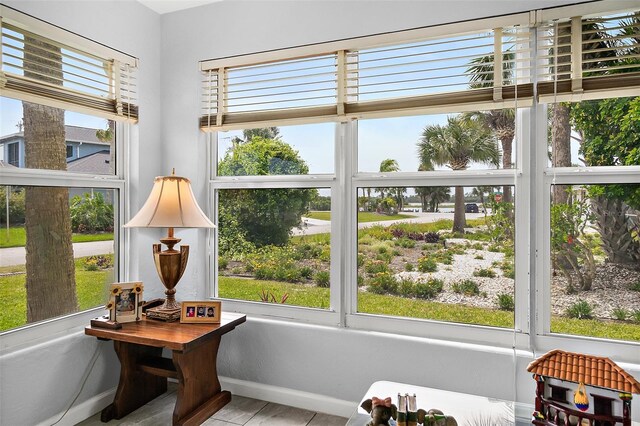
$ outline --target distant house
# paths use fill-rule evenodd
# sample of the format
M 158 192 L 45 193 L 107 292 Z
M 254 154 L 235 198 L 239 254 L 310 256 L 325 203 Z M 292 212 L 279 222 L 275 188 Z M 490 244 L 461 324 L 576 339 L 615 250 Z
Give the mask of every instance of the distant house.
M 569 352 L 554 350 L 542 356 L 530 364 L 527 370 L 533 374 L 537 383 L 535 409 L 533 424 L 541 426 L 579 425 L 602 426 L 631 426 L 631 395 L 640 393 L 640 383 L 632 376 L 608 358 Z M 586 391 L 579 405 L 574 398 L 575 392 L 579 390 L 581 383 Z
M 84 127 L 65 125 L 66 147 L 66 157 L 68 165 L 67 170 L 72 172 L 96 174 L 101 175 L 112 174 L 112 167 L 110 163 L 110 143 L 99 140 L 96 135 L 96 129 Z M 0 152 L 3 153 L 2 157 L 5 163 L 16 167 L 25 168 L 25 155 L 24 132 L 19 132 L 0 137 Z

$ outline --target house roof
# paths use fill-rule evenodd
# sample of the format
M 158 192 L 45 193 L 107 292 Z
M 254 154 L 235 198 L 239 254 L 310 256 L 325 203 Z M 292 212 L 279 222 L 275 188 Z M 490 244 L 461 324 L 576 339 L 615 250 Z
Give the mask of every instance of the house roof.
M 587 385 L 616 390 L 622 392 L 640 394 L 640 383 L 632 376 L 608 358 L 569 352 L 558 350 L 553 350 L 529 364 L 527 371 L 543 376 L 577 383 L 581 382 Z
M 109 145 L 109 142 L 104 142 L 97 138 L 96 133 L 97 129 L 77 126 L 65 125 L 65 140 L 68 142 L 79 142 L 103 145 Z M 14 133 L 0 137 L 0 144 L 6 140 L 17 137 L 24 138 L 24 131 Z
M 106 150 L 104 150 L 76 159 L 72 160 L 67 163 L 67 172 L 84 173 L 98 175 L 112 175 L 113 173 L 110 163 L 110 151 Z

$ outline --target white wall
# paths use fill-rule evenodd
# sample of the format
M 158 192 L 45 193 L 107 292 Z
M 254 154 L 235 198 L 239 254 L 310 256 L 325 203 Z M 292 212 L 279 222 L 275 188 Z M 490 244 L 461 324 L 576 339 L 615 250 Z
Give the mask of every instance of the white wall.
M 124 52 L 140 58 L 139 79 L 140 124 L 132 132 L 137 135 L 131 145 L 131 209 L 134 214 L 145 200 L 151 188 L 154 176 L 160 174 L 162 160 L 160 118 L 160 48 L 160 16 L 135 1 L 110 1 L 90 2 L 68 1 L 9 1 L 4 4 Z M 0 356 L 0 424 L 13 426 L 32 425 L 48 420 L 62 412 L 78 392 L 83 375 L 97 346 L 99 355 L 94 368 L 76 405 L 114 387 L 117 383 L 119 367 L 111 342 L 98 342 L 96 338 L 85 336 L 81 326 L 52 340 L 42 341 L 36 345 L 28 345 L 19 350 L 6 350 Z M 152 259 L 151 244 L 156 240 L 158 232 L 136 229 L 131 231 L 131 252 L 124 255 L 131 259 L 130 278 L 159 284 L 145 288 L 146 297 L 154 296 L 153 288 L 163 289 L 157 278 Z M 162 292 L 158 291 L 155 297 L 159 297 Z
M 572 2 L 556 1 L 380 1 L 222 2 L 165 15 L 162 19 L 162 40 L 165 71 L 162 77 L 163 132 L 166 166 L 188 171 L 194 180 L 194 188 L 203 201 L 205 192 L 206 140 L 197 127 L 196 117 L 200 114 L 198 60 L 223 57 L 449 22 L 567 4 Z M 532 353 L 520 350 L 517 357 L 509 350 L 404 337 L 385 334 L 257 319 L 252 319 L 224 337 L 220 352 L 219 371 L 221 375 L 243 380 L 325 395 L 349 401 L 358 401 L 372 382 L 383 379 L 524 402 L 533 404 L 536 386 L 525 368 L 532 359 Z M 182 280 L 179 291 L 183 296 L 186 290 L 199 297 L 205 296 L 205 259 L 190 259 L 191 267 L 197 262 L 187 281 Z M 640 352 L 637 364 L 624 366 L 640 378 Z M 634 401 L 634 419 L 640 420 L 638 401 Z M 203 233 L 197 246 L 205 247 Z

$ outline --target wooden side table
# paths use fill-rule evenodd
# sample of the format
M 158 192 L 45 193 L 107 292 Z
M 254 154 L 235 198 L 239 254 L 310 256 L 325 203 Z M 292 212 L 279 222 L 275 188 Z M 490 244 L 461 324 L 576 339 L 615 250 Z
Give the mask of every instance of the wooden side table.
M 167 377 L 178 379 L 177 399 L 173 414 L 173 425 L 199 425 L 231 400 L 231 392 L 222 391 L 217 372 L 216 359 L 222 335 L 232 330 L 238 325 L 246 321 L 246 315 L 223 313 L 220 324 L 189 324 L 171 323 L 149 320 L 123 324 L 122 328 L 117 330 L 89 327 L 85 327 L 85 334 L 101 339 L 114 341 L 114 347 L 121 364 L 120 378 L 114 401 L 101 412 L 101 421 L 106 422 L 112 419 L 120 419 L 167 391 Z M 163 348 L 171 349 L 172 359 L 161 357 Z

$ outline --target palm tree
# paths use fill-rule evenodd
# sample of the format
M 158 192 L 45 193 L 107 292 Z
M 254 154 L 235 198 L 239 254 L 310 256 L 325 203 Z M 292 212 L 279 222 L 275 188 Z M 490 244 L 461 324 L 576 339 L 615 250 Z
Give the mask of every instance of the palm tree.
M 466 170 L 471 162 L 498 164 L 499 154 L 495 140 L 491 132 L 482 122 L 467 117 L 457 116 L 448 116 L 446 126 L 436 125 L 430 125 L 424 128 L 418 147 L 421 163 L 448 167 L 455 171 Z M 463 232 L 466 224 L 463 187 L 456 187 L 453 232 Z
M 25 192 L 26 272 L 27 322 L 34 322 L 61 315 L 75 312 L 77 308 L 76 288 L 68 189 L 64 187 L 48 187 L 26 186 Z M 66 143 L 64 121 L 64 110 L 23 101 L 23 110 L 25 154 L 25 163 L 27 168 L 66 170 Z M 59 85 L 62 79 L 61 48 L 25 35 L 24 54 L 24 76 Z
M 502 169 L 509 169 L 513 167 L 512 161 L 513 143 L 515 135 L 515 109 L 500 109 L 467 113 L 464 115 L 478 119 L 494 132 L 496 137 L 500 140 L 502 151 Z M 470 74 L 471 83 L 470 85 L 471 89 L 480 88 L 493 87 L 494 59 L 494 55 L 487 55 L 472 60 L 467 70 Z M 514 80 L 513 68 L 514 60 L 514 55 L 511 51 L 503 54 L 503 62 L 505 66 L 503 70 L 503 81 L 507 84 Z M 510 186 L 503 186 L 503 202 L 512 202 L 511 190 Z
M 392 172 L 396 172 L 400 171 L 398 163 L 395 159 L 383 159 L 380 164 L 379 170 L 381 173 Z M 398 203 L 398 207 L 401 209 L 402 208 L 401 203 L 403 201 L 398 202 L 397 197 L 398 192 L 396 188 L 389 188 L 389 194 L 385 194 L 386 188 L 377 188 L 377 190 L 380 194 L 382 201 L 385 197 L 385 195 L 394 197 Z M 404 190 L 402 187 L 400 190 Z

